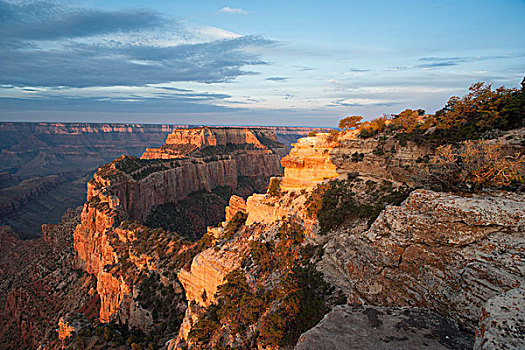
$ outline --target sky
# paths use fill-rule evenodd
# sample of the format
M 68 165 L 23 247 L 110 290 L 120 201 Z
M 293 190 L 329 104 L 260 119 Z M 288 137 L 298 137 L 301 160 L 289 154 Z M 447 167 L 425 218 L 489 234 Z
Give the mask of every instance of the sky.
M 296 1 L 292 0 L 238 1 L 163 0 L 147 1 L 128 0 L 40 1 L 0 0 L 0 121 L 118 122 L 231 125 L 337 126 L 338 120 L 349 115 L 363 115 L 367 120 L 384 114 L 396 114 L 407 108 L 421 108 L 431 113 L 441 108 L 452 95 L 465 95 L 472 83 L 479 81 L 517 89 L 525 75 L 525 0 L 441 0 Z

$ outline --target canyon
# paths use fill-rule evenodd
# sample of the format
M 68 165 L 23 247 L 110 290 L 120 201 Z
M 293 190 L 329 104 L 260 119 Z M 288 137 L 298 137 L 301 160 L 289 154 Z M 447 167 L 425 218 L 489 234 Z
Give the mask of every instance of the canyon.
M 62 215 L 69 208 L 75 208 L 84 204 L 86 196 L 86 184 L 92 177 L 97 168 L 123 155 L 140 157 L 147 148 L 160 147 L 165 143 L 167 137 L 173 130 L 192 127 L 188 125 L 85 123 L 40 123 L 0 122 L 0 224 L 9 225 L 15 229 L 22 238 L 34 238 L 40 235 L 42 224 L 59 222 Z M 275 134 L 277 139 L 289 148 L 291 143 L 313 130 L 324 130 L 319 128 L 282 127 L 269 127 Z
M 9 229 L 1 235 L 6 256 L 24 256 L 32 251 L 54 252 L 60 268 L 35 265 L 33 271 L 42 270 L 47 279 L 34 272 L 22 278 L 23 263 L 17 258 L 3 260 L 0 267 L 11 282 L 2 283 L 2 299 L 6 306 L 0 330 L 5 346 L 12 346 L 15 334 L 21 336 L 29 348 L 45 343 L 45 349 L 58 349 L 77 340 L 89 348 L 105 345 L 114 348 L 136 345 L 176 349 L 243 348 L 274 349 L 391 348 L 496 349 L 508 343 L 516 348 L 523 346 L 523 285 L 525 281 L 525 195 L 506 190 L 451 193 L 422 187 L 421 173 L 437 152 L 433 145 L 382 135 L 362 139 L 356 131 L 318 132 L 298 140 L 288 155 L 274 129 L 200 127 L 173 129 L 163 145 L 148 147 L 140 158 L 124 155 L 99 168 L 87 185 L 87 200 L 80 214 L 71 212 L 60 224 L 46 226 L 42 240 L 24 243 Z M 43 308 L 44 313 L 26 312 L 28 299 L 39 305 L 44 297 L 35 291 L 28 295 L 23 285 L 39 282 L 54 300 L 62 300 L 54 310 Z M 189 224 L 190 235 L 175 231 L 180 221 L 166 225 L 173 212 Z M 514 142 L 505 148 L 508 155 L 523 154 L 522 142 Z M 523 140 L 525 129 L 512 130 L 513 140 Z M 218 215 L 190 208 L 210 205 Z M 53 331 L 37 322 L 44 319 L 54 324 Z M 215 217 L 208 226 L 202 216 Z M 160 226 L 151 226 L 162 218 Z
M 220 187 L 243 192 L 248 189 L 239 187 L 239 178 L 246 178 L 266 182 L 270 177 L 281 173 L 279 162 L 284 149 L 283 145 L 277 142 L 273 131 L 230 128 L 214 128 L 204 127 L 192 129 L 177 129 L 168 137 L 166 145 L 159 149 L 148 149 L 140 159 L 127 156 L 123 156 L 100 168 L 88 184 L 87 201 L 81 214 L 81 223 L 74 232 L 74 245 L 80 267 L 97 277 L 97 290 L 101 298 L 100 320 L 104 322 L 120 317 L 121 313 L 130 314 L 129 324 L 148 330 L 149 326 L 135 320 L 141 317 L 133 315 L 140 310 L 132 300 L 139 281 L 129 283 L 118 268 L 108 270 L 108 266 L 119 264 L 125 257 L 121 256 L 114 245 L 129 244 L 136 240 L 136 234 L 125 228 L 129 222 L 142 223 L 153 208 L 168 203 L 178 202 L 199 191 L 209 192 Z M 132 263 L 140 270 L 158 270 L 157 263 L 145 252 L 133 258 Z M 170 152 L 174 146 L 187 147 L 175 155 Z M 220 146 L 229 147 L 226 153 Z M 206 135 L 208 139 L 203 139 L 200 135 Z M 220 209 L 224 213 L 225 206 Z

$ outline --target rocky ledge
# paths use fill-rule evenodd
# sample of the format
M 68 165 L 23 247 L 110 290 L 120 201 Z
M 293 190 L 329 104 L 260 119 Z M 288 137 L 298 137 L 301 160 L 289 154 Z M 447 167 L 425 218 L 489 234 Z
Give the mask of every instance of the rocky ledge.
M 414 306 L 424 307 L 456 320 L 462 325 L 475 331 L 482 307 L 489 299 L 508 290 L 518 287 L 524 282 L 525 260 L 523 254 L 525 250 L 525 196 L 506 192 L 480 195 L 459 195 L 421 190 L 415 190 L 401 206 L 388 206 L 366 232 L 338 231 L 325 246 L 322 268 L 327 276 L 347 293 L 351 302 L 381 305 Z
M 296 350 L 351 350 L 374 349 L 378 350 L 397 349 L 413 350 L 424 349 L 472 349 L 473 339 L 471 334 L 460 330 L 457 324 L 436 314 L 417 308 L 406 307 L 400 308 L 393 308 L 373 306 L 357 306 L 345 305 L 335 307 L 331 312 L 327 314 L 319 324 L 302 335 L 297 343 Z

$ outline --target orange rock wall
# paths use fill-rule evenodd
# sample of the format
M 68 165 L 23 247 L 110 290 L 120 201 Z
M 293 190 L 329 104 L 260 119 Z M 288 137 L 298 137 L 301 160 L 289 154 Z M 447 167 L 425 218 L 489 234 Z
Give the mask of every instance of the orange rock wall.
M 332 151 L 338 146 L 338 142 L 332 139 L 332 135 L 327 133 L 323 134 L 318 134 L 313 137 L 300 138 L 289 154 L 281 160 L 281 165 L 285 168 L 284 172 L 284 176 L 281 187 L 285 190 L 294 190 L 312 187 L 323 180 L 337 177 L 339 175 L 337 168 L 332 159 Z

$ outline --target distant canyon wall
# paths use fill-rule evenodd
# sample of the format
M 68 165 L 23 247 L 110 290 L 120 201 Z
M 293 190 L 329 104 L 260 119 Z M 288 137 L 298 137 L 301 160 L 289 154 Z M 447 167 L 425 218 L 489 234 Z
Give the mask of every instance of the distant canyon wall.
M 84 202 L 86 193 L 86 183 L 97 168 L 125 154 L 140 157 L 148 147 L 154 149 L 165 145 L 167 137 L 174 131 L 192 128 L 188 125 L 174 125 L 122 123 L 34 123 L 0 122 L 0 189 L 6 199 L 0 209 L 0 223 L 10 225 L 24 237 L 38 237 L 42 224 L 59 221 L 65 209 L 79 206 Z M 298 127 L 255 127 L 250 129 L 256 134 L 273 133 L 273 141 L 281 141 L 289 148 L 290 144 L 314 129 Z M 264 168 L 263 172 L 269 172 L 276 160 L 260 156 L 248 150 L 245 154 L 236 156 L 236 164 L 238 175 L 255 176 L 259 173 L 251 164 L 257 156 L 255 162 Z M 242 134 L 243 127 L 228 128 L 237 132 L 228 132 L 230 139 L 225 139 L 219 135 L 213 137 L 225 144 L 236 142 L 235 137 Z M 62 180 L 50 182 L 50 176 L 58 176 Z M 30 179 L 32 186 L 22 183 L 25 179 Z M 57 201 L 61 201 L 61 205 L 57 206 Z M 149 158 L 157 158 L 154 154 Z

